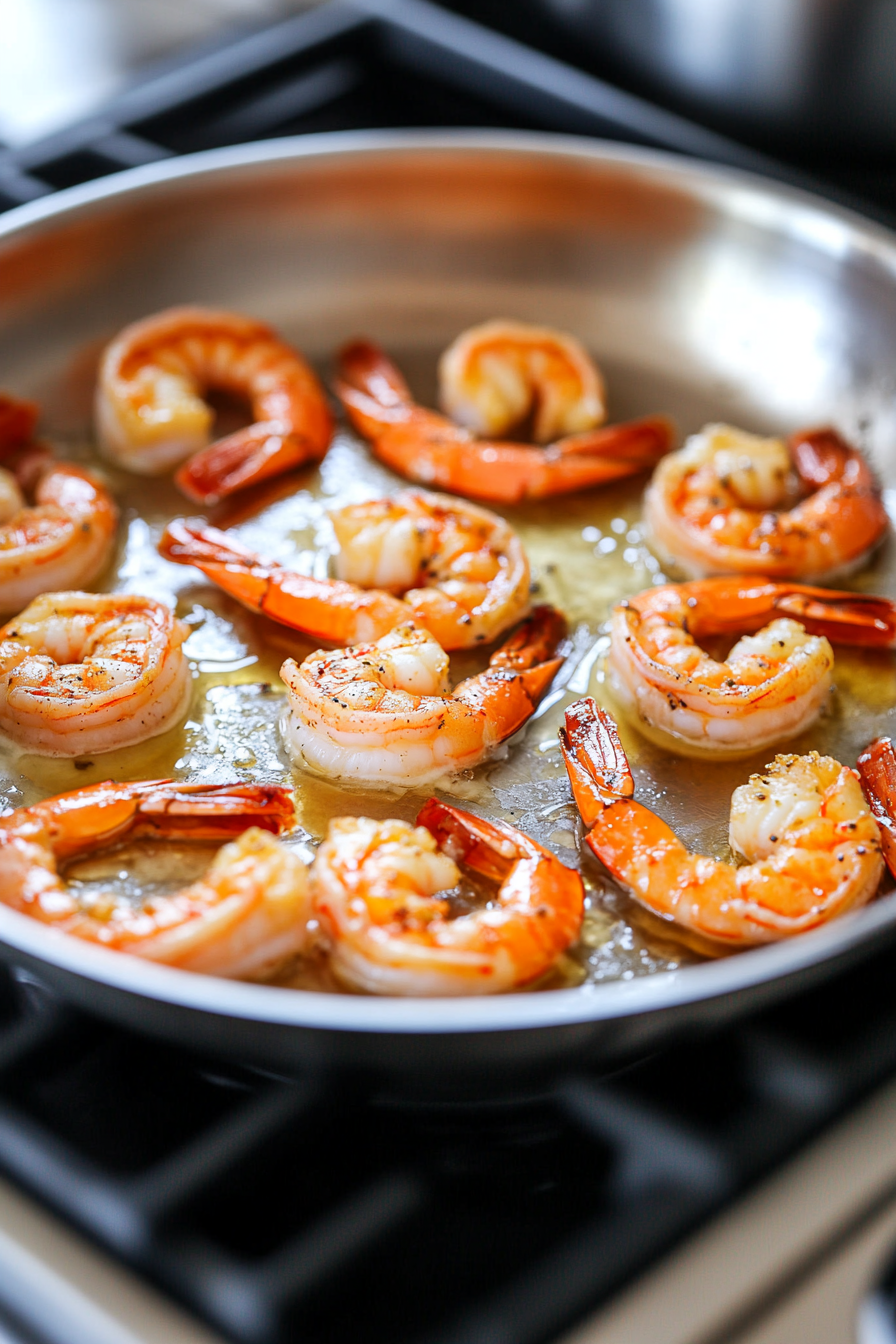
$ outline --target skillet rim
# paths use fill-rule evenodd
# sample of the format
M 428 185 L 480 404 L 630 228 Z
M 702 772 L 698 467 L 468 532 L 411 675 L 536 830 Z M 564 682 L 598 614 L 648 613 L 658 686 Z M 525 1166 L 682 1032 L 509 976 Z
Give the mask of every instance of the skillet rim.
M 127 993 L 216 1015 L 307 1029 L 412 1035 L 497 1032 L 551 1028 L 630 1017 L 702 1002 L 765 986 L 838 959 L 896 925 L 895 891 L 869 906 L 803 936 L 714 961 L 633 979 L 556 991 L 451 999 L 406 999 L 304 991 L 225 980 L 156 964 L 81 942 L 0 905 L 0 944 L 69 973 Z M 543 132 L 487 131 L 371 131 L 325 132 L 216 149 L 130 169 L 21 205 L 0 216 L 0 244 L 27 231 L 42 232 L 61 216 L 66 219 L 120 198 L 148 196 L 177 184 L 266 166 L 286 170 L 307 160 L 344 159 L 359 155 L 432 152 L 517 155 L 611 163 L 690 193 L 706 204 L 725 202 L 724 214 L 780 230 L 840 259 L 851 253 L 871 256 L 896 278 L 896 233 L 854 211 L 807 192 L 742 170 L 709 164 L 670 153 L 587 138 Z

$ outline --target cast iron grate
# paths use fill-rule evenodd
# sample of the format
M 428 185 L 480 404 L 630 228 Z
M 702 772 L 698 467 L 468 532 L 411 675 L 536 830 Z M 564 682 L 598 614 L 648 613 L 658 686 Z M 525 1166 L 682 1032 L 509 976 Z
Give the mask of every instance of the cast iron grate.
M 424 0 L 332 0 L 329 4 L 203 53 L 144 80 L 86 120 L 20 150 L 0 152 L 0 209 L 31 200 L 54 190 L 182 153 L 286 134 L 347 129 L 395 127 L 510 127 L 561 131 L 654 146 L 756 171 L 846 200 L 839 188 L 810 179 L 798 166 L 780 164 L 765 155 L 618 88 L 584 71 Z
M 0 1168 L 108 1249 L 141 1271 L 238 1344 L 539 1344 L 550 1340 L 896 1071 L 896 1007 L 891 954 L 883 954 L 823 988 L 718 1035 L 668 1050 L 607 1080 L 582 1069 L 523 1101 L 437 1103 L 364 1089 L 357 1081 L 282 1079 L 154 1043 L 60 1006 L 27 975 L 0 971 Z

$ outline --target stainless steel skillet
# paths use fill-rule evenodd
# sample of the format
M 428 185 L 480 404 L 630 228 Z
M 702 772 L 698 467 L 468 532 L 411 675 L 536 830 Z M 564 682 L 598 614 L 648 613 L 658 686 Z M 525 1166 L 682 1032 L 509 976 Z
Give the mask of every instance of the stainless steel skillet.
M 399 347 L 437 348 L 470 321 L 501 312 L 540 319 L 574 330 L 607 362 L 656 390 L 685 424 L 712 416 L 786 427 L 831 418 L 861 433 L 887 483 L 896 481 L 896 239 L 872 225 L 798 193 L 733 173 L 644 152 L 549 136 L 469 133 L 351 134 L 289 140 L 210 153 L 119 175 L 16 210 L 0 219 L 0 383 L 25 393 L 63 386 L 72 358 L 126 321 L 173 302 L 199 301 L 255 313 L 277 323 L 311 355 L 322 357 L 350 332 L 367 329 Z M 0 906 L 0 956 L 31 968 L 77 1003 L 151 1033 L 280 1067 L 349 1064 L 423 1077 L 547 1067 L 581 1054 L 609 1060 L 652 1047 L 675 1030 L 722 1021 L 828 975 L 838 966 L 896 937 L 896 897 L 790 943 L 668 973 L 571 990 L 462 1001 L 378 1000 L 239 984 L 169 970 L 65 939 Z

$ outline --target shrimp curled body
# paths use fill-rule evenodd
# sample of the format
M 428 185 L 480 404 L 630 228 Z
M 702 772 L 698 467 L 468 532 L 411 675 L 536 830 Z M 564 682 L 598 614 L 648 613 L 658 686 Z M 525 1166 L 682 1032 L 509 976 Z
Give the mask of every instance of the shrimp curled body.
M 676 751 L 700 750 L 729 755 L 753 751 L 795 735 L 812 722 L 824 706 L 831 687 L 833 653 L 829 642 L 896 648 L 896 605 L 887 599 L 763 580 L 720 578 L 654 587 L 618 605 L 613 612 L 608 667 L 612 688 L 621 706 L 649 733 L 658 730 L 664 746 Z M 696 643 L 700 638 L 742 634 L 723 662 L 712 658 Z
M 657 915 L 720 945 L 746 947 L 800 934 L 866 903 L 875 896 L 883 871 L 879 832 L 854 772 L 829 757 L 782 755 L 732 794 L 729 836 L 731 847 L 749 861 L 742 867 L 688 851 L 666 823 L 633 798 L 634 783 L 612 719 L 588 698 L 569 707 L 560 739 L 576 802 L 588 829 L 588 846 L 633 897 Z
M 864 458 L 832 428 L 810 429 L 793 434 L 788 442 L 758 437 L 724 425 L 708 425 L 678 452 L 667 455 L 657 467 L 645 497 L 645 517 L 659 551 L 674 560 L 690 577 L 737 573 L 785 579 L 828 580 L 854 570 L 883 536 L 888 524 L 879 489 Z
M 281 721 L 281 733 L 290 758 L 322 774 L 379 786 L 415 787 L 478 764 L 528 720 L 563 660 L 552 656 L 565 631 L 565 622 L 552 608 L 538 608 L 520 630 L 493 655 L 488 668 L 449 691 L 447 654 L 429 633 L 411 624 L 398 627 L 378 641 L 337 651 L 312 653 L 300 666 L 289 658 L 281 669 L 289 700 Z
M 107 490 L 92 474 L 76 466 L 43 458 L 33 474 L 33 504 L 28 504 L 20 486 L 24 472 L 0 469 L 0 612 L 19 611 L 41 593 L 64 588 L 77 588 L 92 582 L 107 564 L 114 541 L 119 512 Z
M 491 823 L 431 799 L 418 815 L 416 829 L 402 822 L 345 817 L 333 820 L 315 861 L 312 877 L 315 908 L 331 940 L 330 963 L 338 978 L 349 987 L 379 994 L 426 996 L 453 996 L 496 993 L 521 987 L 547 972 L 578 935 L 582 920 L 584 893 L 581 878 L 531 839 L 508 825 Z M 447 893 L 461 881 L 457 863 L 501 885 L 489 906 L 451 917 Z
M 184 969 L 235 978 L 258 978 L 304 948 L 310 903 L 305 863 L 273 837 L 293 820 L 293 806 L 286 789 L 271 786 L 182 784 L 161 780 L 132 783 L 106 782 L 64 794 L 0 817 L 0 902 L 67 934 L 115 950 Z M 175 840 L 232 840 L 221 849 L 203 878 L 175 894 L 152 897 L 138 906 L 112 892 L 81 896 L 61 876 L 58 865 L 102 846 L 146 836 Z
M 178 485 L 197 502 L 210 503 L 249 485 L 325 456 L 331 438 L 332 420 L 323 389 L 306 361 L 264 324 L 226 311 L 182 307 L 169 309 L 126 327 L 105 350 L 100 367 L 96 404 L 96 419 L 101 448 L 112 461 L 141 474 L 161 474 L 189 458 L 177 476 Z M 201 394 L 212 388 L 249 398 L 254 423 L 209 446 L 214 413 Z
M 107 751 L 137 743 L 165 731 L 185 713 L 191 687 L 189 667 L 180 648 L 189 631 L 162 603 L 141 596 L 61 592 L 39 596 L 23 612 L 0 629 L 0 730 L 26 750 L 52 756 L 70 757 Z
M 340 547 L 336 580 L 302 575 L 253 554 L 224 533 L 195 520 L 174 520 L 159 543 L 165 558 L 200 568 L 208 577 L 247 606 L 314 637 L 346 645 L 373 640 L 410 620 L 430 631 L 445 649 L 465 648 L 494 639 L 524 616 L 529 602 L 530 572 L 525 553 L 513 529 L 495 514 L 446 496 L 408 490 L 393 497 L 351 505 L 330 514 Z
M 665 417 L 653 417 L 599 429 L 603 417 L 602 384 L 594 380 L 586 391 L 574 370 L 567 370 L 562 396 L 554 397 L 531 383 L 531 358 L 502 360 L 467 360 L 466 376 L 445 400 L 471 423 L 504 427 L 533 411 L 535 434 L 560 432 L 563 436 L 543 447 L 476 436 L 471 430 L 438 413 L 416 404 L 402 374 L 380 349 L 369 341 L 357 340 L 342 349 L 336 391 L 354 428 L 369 440 L 375 454 L 390 468 L 414 481 L 458 494 L 504 503 L 555 495 L 588 488 L 651 469 L 672 443 L 672 427 Z M 496 388 L 487 388 L 486 372 L 498 373 Z M 579 388 L 569 401 L 569 383 Z M 572 339 L 553 332 L 559 342 Z M 448 354 L 447 367 L 453 370 L 454 360 Z M 564 427 L 571 424 L 580 427 L 574 433 Z

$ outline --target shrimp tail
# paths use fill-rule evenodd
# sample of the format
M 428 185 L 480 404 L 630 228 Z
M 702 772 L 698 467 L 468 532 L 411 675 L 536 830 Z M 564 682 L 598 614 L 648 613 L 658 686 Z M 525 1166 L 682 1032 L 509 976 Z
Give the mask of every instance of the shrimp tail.
M 489 663 L 489 671 L 506 671 L 519 680 L 533 706 L 538 703 L 548 688 L 564 660 L 563 656 L 554 657 L 567 632 L 567 622 L 561 613 L 547 604 L 534 608 L 530 615 L 506 642 L 492 656 Z
M 275 567 L 266 565 L 262 559 L 217 528 L 205 526 L 203 519 L 175 519 L 168 526 L 158 544 L 159 553 L 166 559 L 175 563 L 195 566 L 226 592 L 252 610 L 267 614 L 271 606 L 272 590 L 276 585 Z
M 337 380 L 338 395 L 342 398 L 343 394 L 352 392 L 361 393 L 381 410 L 408 408 L 413 404 L 410 390 L 403 376 L 397 367 L 379 347 L 367 339 L 359 338 L 345 345 L 339 352 L 339 364 L 340 376 Z
M 478 874 L 497 881 L 503 880 L 511 864 L 518 856 L 518 848 L 503 827 L 431 798 L 419 812 L 415 824 L 426 828 L 433 836 L 441 849 L 457 862 L 461 862 Z
M 586 825 L 591 827 L 607 806 L 621 799 L 630 798 L 634 795 L 634 780 L 613 719 L 589 696 L 574 703 L 566 711 L 565 726 L 559 730 L 562 751 L 577 807 Z
M 780 585 L 782 590 L 773 600 L 774 609 L 798 620 L 810 634 L 824 636 L 833 642 L 861 647 L 896 648 L 896 605 L 888 599 L 868 594 L 849 594 L 835 590 Z
M 113 843 L 126 835 L 163 837 L 167 839 L 209 840 L 234 838 L 251 825 L 279 834 L 294 821 L 294 805 L 289 791 L 279 786 L 240 784 L 184 784 L 165 779 L 122 784 L 109 780 L 45 800 L 31 808 L 32 816 L 49 828 L 57 855 L 65 858 L 88 849 Z
M 329 435 L 312 438 L 293 432 L 285 432 L 285 427 L 275 421 L 257 423 L 236 432 L 195 453 L 175 474 L 175 481 L 182 492 L 195 502 L 210 505 L 236 492 L 293 469 L 322 459 L 329 443 Z
M 858 758 L 857 768 L 862 788 L 880 832 L 882 853 L 890 872 L 896 877 L 896 752 L 890 737 L 880 737 L 868 745 Z
M 870 470 L 862 457 L 837 431 L 830 427 L 801 430 L 793 434 L 788 441 L 788 451 L 802 483 L 810 490 L 817 490 L 830 483 L 852 477 L 851 484 L 872 485 L 873 481 Z
M 197 567 L 223 590 L 249 608 L 284 625 L 322 639 L 340 643 L 358 637 L 358 623 L 365 622 L 365 637 L 378 638 L 408 618 L 406 604 L 386 593 L 360 591 L 355 585 L 338 580 L 302 575 L 256 555 L 219 529 L 205 526 L 202 519 L 176 519 L 166 529 L 157 547 L 165 559 Z
M 562 457 L 585 455 L 605 460 L 609 464 L 617 463 L 620 476 L 652 469 L 658 460 L 670 450 L 675 439 L 676 429 L 671 419 L 663 415 L 654 415 L 595 429 L 567 437 L 554 446 Z
M 39 408 L 36 403 L 16 398 L 0 392 L 0 458 L 30 443 L 33 438 L 39 414 Z
M 567 624 L 563 614 L 545 603 L 534 608 L 530 615 L 513 634 L 491 657 L 489 666 L 505 668 L 516 671 L 524 671 L 551 659 L 566 636 Z
M 251 825 L 279 835 L 294 823 L 295 811 L 291 791 L 282 786 L 249 784 L 237 782 L 216 785 L 197 783 L 191 785 L 163 779 L 138 785 L 137 829 L 140 834 L 164 834 L 165 838 L 192 839 L 216 839 L 239 835 Z

